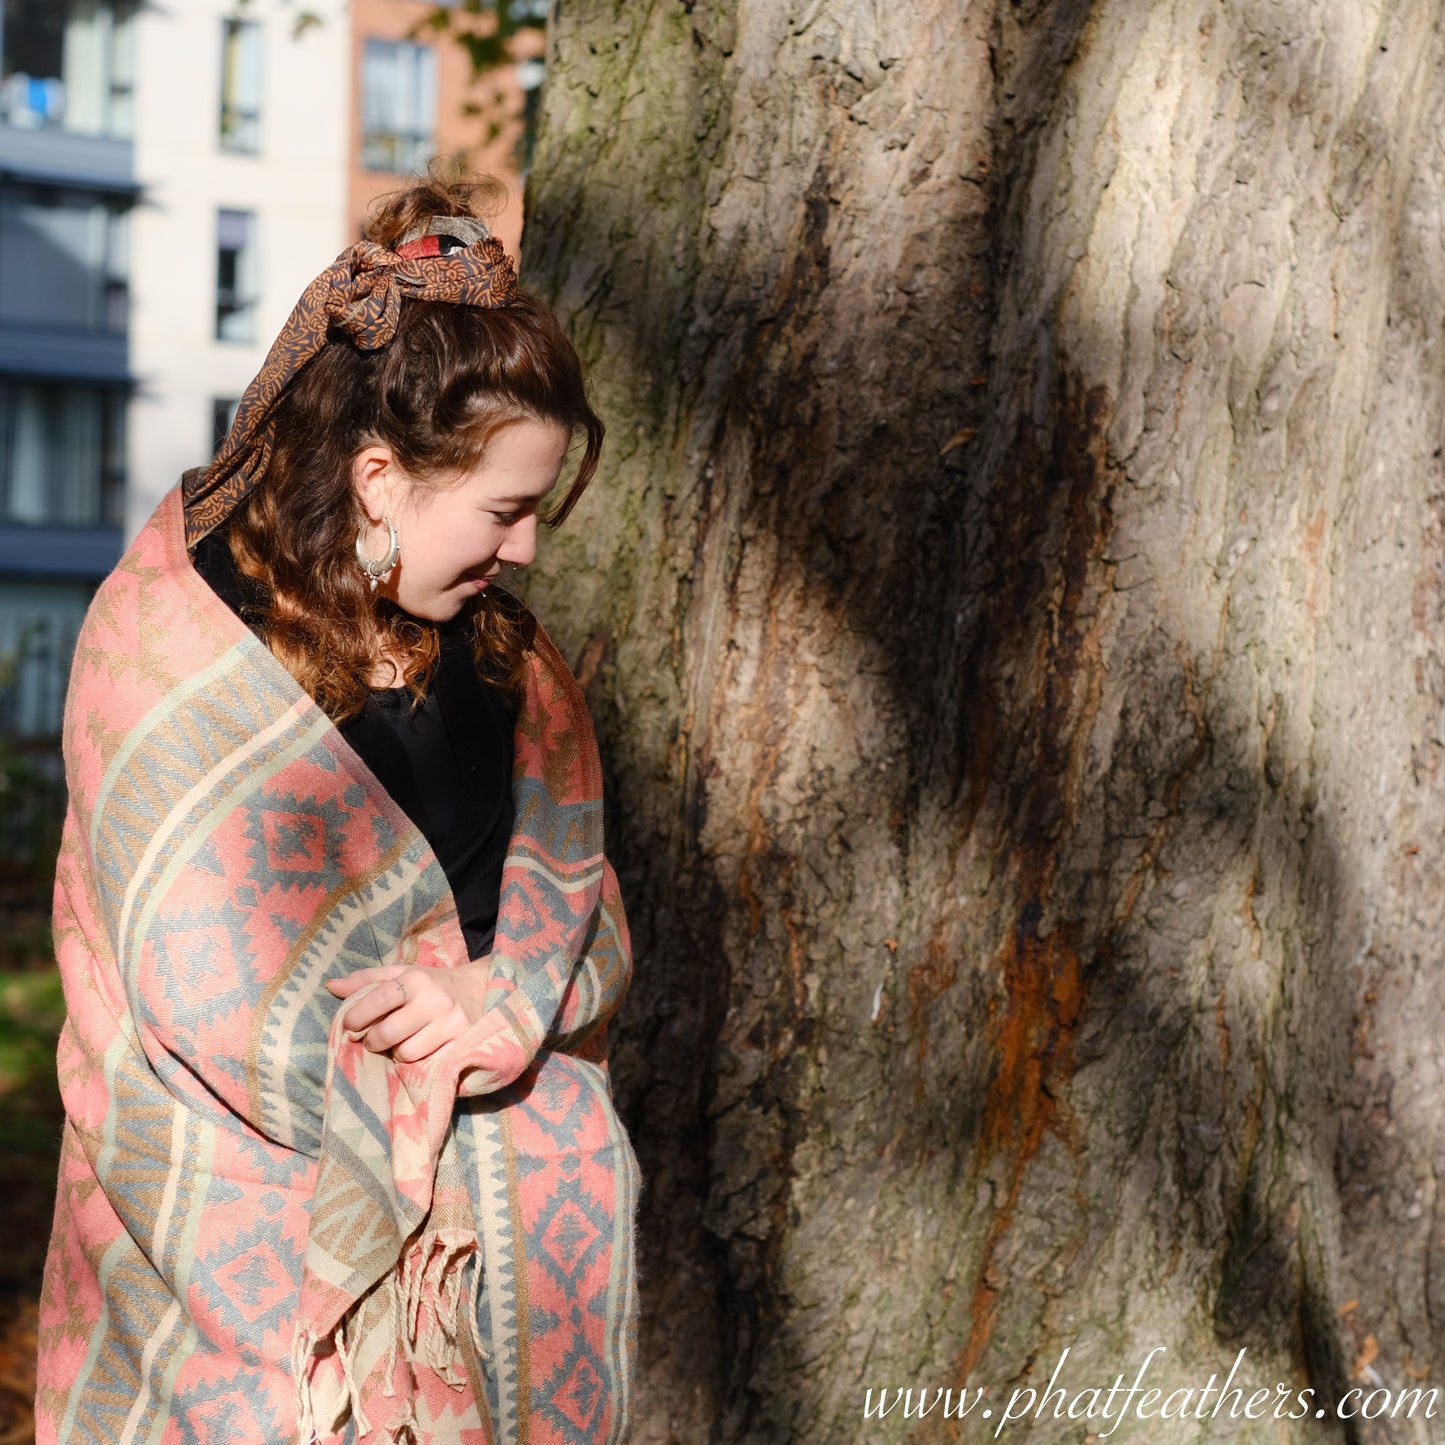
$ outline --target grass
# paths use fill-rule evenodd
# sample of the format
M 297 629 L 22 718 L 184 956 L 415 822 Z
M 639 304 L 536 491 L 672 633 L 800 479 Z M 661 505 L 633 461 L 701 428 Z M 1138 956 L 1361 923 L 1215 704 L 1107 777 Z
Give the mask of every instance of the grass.
M 32 1445 L 38 1298 L 54 1206 L 57 1160 L 63 1115 L 55 1069 L 56 1041 L 65 1013 L 60 979 L 51 952 L 49 898 L 63 794 L 49 772 L 18 756 L 0 740 L 0 1156 L 5 1162 L 5 1190 L 0 1219 L 6 1246 L 0 1253 L 0 1445 Z
M 54 1203 L 58 1146 L 63 1115 L 55 1073 L 55 1041 L 65 1013 L 58 972 L 37 959 L 31 969 L 0 971 L 0 1156 L 6 1160 L 5 1202 L 0 1217 L 8 1247 L 0 1253 L 0 1445 L 32 1445 L 38 1298 Z
M 0 1155 L 41 1153 L 53 1157 L 59 1109 L 59 1096 L 55 1078 L 55 1048 L 65 1009 L 59 974 L 52 969 L 0 973 Z
M 65 1014 L 60 978 L 49 952 L 49 918 L 33 908 L 20 913 L 0 912 L 0 933 L 4 939 L 0 971 L 0 1157 L 6 1161 L 5 1195 L 0 1217 L 7 1248 L 0 1252 L 0 1445 L 32 1445 L 34 1434 L 31 1404 L 34 1396 L 38 1298 L 53 1209 L 58 1148 L 63 1116 L 55 1069 L 56 1039 Z

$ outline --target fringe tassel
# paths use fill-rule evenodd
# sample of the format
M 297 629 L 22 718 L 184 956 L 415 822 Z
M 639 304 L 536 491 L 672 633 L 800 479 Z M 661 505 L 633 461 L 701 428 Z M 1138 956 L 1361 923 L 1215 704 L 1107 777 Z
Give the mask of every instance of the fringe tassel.
M 298 1439 L 302 1445 L 310 1445 L 316 1438 L 310 1371 L 310 1358 L 315 1339 L 309 1330 L 299 1329 L 293 1344 L 291 1355 L 291 1370 L 297 1393 Z
M 401 1292 L 393 1282 L 388 1291 L 388 1310 L 389 1324 L 387 1349 L 383 1361 L 384 1378 L 383 1395 L 389 1398 L 395 1398 L 394 1377 L 403 1329 L 403 1310 Z
M 408 1362 L 416 1363 L 415 1344 L 419 1332 L 425 1274 L 425 1259 L 422 1252 L 424 1247 L 421 1242 L 404 1252 L 398 1264 L 396 1285 L 401 1296 L 403 1314 L 401 1340 L 406 1349 Z
M 457 1257 L 453 1254 L 443 1258 L 443 1273 L 436 1286 L 436 1301 L 434 1324 L 429 1333 L 429 1359 L 439 1376 L 457 1389 L 466 1384 L 466 1373 L 458 1373 L 461 1364 L 457 1328 L 465 1259 L 448 1270 L 448 1264 Z
M 336 1347 L 340 1359 L 347 1396 L 357 1433 L 363 1435 L 370 1433 L 372 1427 L 363 1407 L 361 1393 L 354 1374 L 352 1350 L 347 1339 L 345 1318 L 336 1327 Z
M 392 1445 L 422 1445 L 415 1414 L 414 1406 L 410 1406 L 404 1415 L 388 1424 L 387 1431 Z
M 425 1365 L 455 1389 L 465 1388 L 468 1378 L 461 1356 L 456 1321 L 465 1281 L 465 1265 L 477 1252 L 477 1237 L 469 1235 L 447 1237 L 439 1233 L 422 1238 L 403 1259 L 399 1272 L 405 1281 L 405 1331 L 402 1339 L 410 1362 Z
M 455 1390 L 465 1389 L 469 1380 L 457 1318 L 463 1299 L 469 1300 L 469 1342 L 482 1360 L 491 1358 L 482 1341 L 478 1313 L 483 1279 L 482 1264 L 476 1235 L 438 1232 L 422 1237 L 403 1253 L 391 1275 L 377 1286 L 387 1294 L 383 1326 L 388 1336 L 382 1367 L 381 1395 L 395 1399 L 394 1371 L 403 1350 L 408 1364 L 426 1366 Z M 317 1334 L 306 1328 L 298 1329 L 292 1348 L 291 1365 L 296 1392 L 299 1445 L 314 1445 L 318 1439 L 313 1371 Z M 357 1378 L 356 1353 L 359 1342 L 348 1338 L 348 1322 L 354 1331 L 363 1304 L 357 1302 L 331 1333 L 343 1377 L 346 1402 L 358 1436 L 368 1436 L 374 1428 L 362 1403 L 366 1381 Z M 419 1445 L 413 1399 L 401 1416 L 388 1423 L 383 1432 L 390 1445 Z M 333 1430 L 341 1421 L 329 1422 Z

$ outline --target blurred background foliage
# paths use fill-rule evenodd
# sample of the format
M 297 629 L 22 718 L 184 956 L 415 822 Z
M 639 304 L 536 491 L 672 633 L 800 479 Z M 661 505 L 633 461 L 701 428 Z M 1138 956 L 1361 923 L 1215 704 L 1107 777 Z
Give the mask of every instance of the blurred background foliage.
M 458 3 L 435 5 L 418 29 L 461 47 L 469 58 L 474 78 L 480 79 L 516 61 L 515 40 L 528 32 L 545 33 L 548 0 L 462 0 Z M 530 170 L 535 146 L 537 117 L 545 68 L 542 58 L 520 61 L 516 67 L 522 82 L 521 117 L 512 114 L 506 91 L 497 90 L 488 106 L 472 100 L 462 110 L 477 121 L 479 141 L 487 145 L 496 139 L 509 121 L 520 118 L 523 125 L 517 144 L 517 166 L 524 175 Z M 478 26 L 476 22 L 484 16 L 495 16 L 495 24 Z
M 460 4 L 435 6 L 423 25 L 435 34 L 451 38 L 467 51 L 475 74 L 480 75 L 509 63 L 512 58 L 512 43 L 516 36 L 528 30 L 544 31 L 547 7 L 541 0 L 461 0 Z M 486 14 L 496 14 L 496 25 L 488 30 L 481 31 L 457 24 L 458 17 L 478 17 Z
M 54 966 L 50 933 L 50 897 L 64 806 L 64 790 L 51 757 L 29 755 L 0 737 L 0 1154 L 7 1166 L 7 1246 L 0 1254 L 0 1443 L 19 1445 L 31 1438 L 30 1402 L 35 1344 L 34 1291 L 43 1267 L 54 1197 L 55 1164 L 63 1118 L 55 1067 L 56 1042 L 65 1012 L 60 977 Z

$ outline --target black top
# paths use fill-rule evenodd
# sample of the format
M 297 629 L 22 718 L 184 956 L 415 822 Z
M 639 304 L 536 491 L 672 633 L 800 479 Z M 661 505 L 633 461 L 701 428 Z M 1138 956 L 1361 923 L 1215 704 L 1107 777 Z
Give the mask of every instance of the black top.
M 372 690 L 362 711 L 338 726 L 340 732 L 427 840 L 441 864 L 455 898 L 470 959 L 491 951 L 495 935 L 502 872 L 515 816 L 511 786 L 515 716 L 509 698 L 478 675 L 473 657 L 471 623 L 464 618 L 439 626 L 441 647 L 438 664 L 424 699 L 414 709 L 406 687 Z M 266 601 L 258 584 L 238 571 L 222 527 L 205 536 L 192 552 L 198 574 L 258 635 Z

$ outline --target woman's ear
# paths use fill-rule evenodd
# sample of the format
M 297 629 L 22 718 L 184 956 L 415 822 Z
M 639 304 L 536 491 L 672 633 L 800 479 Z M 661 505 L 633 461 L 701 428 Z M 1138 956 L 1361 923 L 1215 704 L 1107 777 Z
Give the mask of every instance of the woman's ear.
M 362 448 L 354 457 L 352 463 L 352 483 L 363 510 L 369 520 L 379 523 L 384 516 L 391 515 L 396 498 L 396 461 L 391 449 L 379 442 Z

